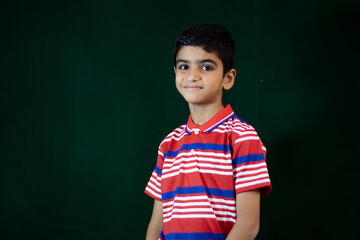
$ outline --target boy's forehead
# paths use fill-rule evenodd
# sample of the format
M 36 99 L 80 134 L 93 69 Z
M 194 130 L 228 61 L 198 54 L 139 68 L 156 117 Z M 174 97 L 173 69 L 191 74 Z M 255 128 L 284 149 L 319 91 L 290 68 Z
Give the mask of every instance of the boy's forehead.
M 202 46 L 183 46 L 178 52 L 176 58 L 176 60 L 180 59 L 196 61 L 196 60 L 209 59 L 210 59 L 217 62 L 221 62 L 221 61 L 215 52 L 208 52 L 204 50 Z

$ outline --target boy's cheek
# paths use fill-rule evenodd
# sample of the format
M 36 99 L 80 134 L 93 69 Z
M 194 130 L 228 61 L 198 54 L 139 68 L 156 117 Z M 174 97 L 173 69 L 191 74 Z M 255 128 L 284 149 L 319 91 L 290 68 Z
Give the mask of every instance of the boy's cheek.
M 176 88 L 178 92 L 182 95 L 181 93 L 181 89 L 180 84 L 176 83 Z

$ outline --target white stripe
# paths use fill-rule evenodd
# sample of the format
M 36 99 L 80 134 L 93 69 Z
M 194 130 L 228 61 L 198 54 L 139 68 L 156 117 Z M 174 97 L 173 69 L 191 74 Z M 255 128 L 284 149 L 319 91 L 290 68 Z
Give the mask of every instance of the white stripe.
M 182 162 L 175 165 L 170 168 L 164 168 L 163 171 L 163 176 L 168 174 L 170 172 L 182 170 L 184 171 L 188 171 L 192 169 L 199 169 L 201 173 L 201 171 L 208 171 L 210 170 L 227 173 L 233 172 L 233 170 L 232 166 L 214 165 L 216 164 L 200 163 L 194 162 L 186 163 Z M 189 169 L 183 169 L 185 168 L 191 168 Z M 210 168 L 208 169 L 205 168 Z
M 182 169 L 178 169 L 180 170 L 173 173 L 165 174 L 162 175 L 162 179 L 163 179 L 178 175 L 180 173 L 192 173 L 196 172 L 205 173 L 211 173 L 221 175 L 233 175 L 233 172 L 231 171 L 226 172 L 224 171 L 209 170 L 203 169 L 198 169 L 195 168 L 191 169 L 187 169 L 189 170 Z
M 213 208 L 225 208 L 231 210 L 235 210 L 235 200 L 229 200 L 219 199 L 214 201 L 213 198 L 209 199 L 205 196 L 203 197 L 175 197 L 175 200 L 163 203 L 163 204 L 164 209 L 175 207 L 180 206 L 178 207 L 193 206 L 210 206 Z M 198 202 L 190 201 L 192 200 L 209 200 L 213 202 L 204 201 Z M 178 202 L 180 201 L 188 201 L 186 202 Z M 229 205 L 224 205 L 227 204 Z
M 262 168 L 260 169 L 251 171 L 249 170 L 239 172 L 238 171 L 236 175 L 238 176 L 241 175 L 239 176 L 244 176 L 254 174 L 265 172 L 267 172 L 267 169 L 266 168 Z
M 171 177 L 179 175 L 179 172 L 172 172 L 174 173 L 164 174 L 162 175 L 162 179 L 168 178 Z
M 241 135 L 242 134 L 242 130 L 245 130 L 243 129 L 227 129 L 223 130 L 219 129 L 214 129 L 213 132 L 224 133 L 234 133 L 238 135 Z
M 214 132 L 223 133 L 227 133 L 230 131 L 227 129 L 222 130 L 218 128 L 217 128 L 212 131 Z
M 168 161 L 170 160 L 166 159 L 163 165 L 163 172 L 169 171 L 169 167 L 174 166 L 172 165 L 178 164 L 182 162 L 185 163 L 193 161 L 208 162 L 210 162 L 217 165 L 218 166 L 223 166 L 225 165 L 222 164 L 227 164 L 230 168 L 232 166 L 232 162 L 231 158 L 227 159 L 221 159 L 202 157 L 195 157 L 191 156 L 193 157 L 186 157 L 179 159 L 174 160 L 176 161 Z M 205 164 L 207 163 L 202 163 Z
M 238 138 L 248 137 L 252 136 L 257 137 L 259 137 L 256 131 L 254 130 L 252 131 L 246 130 L 242 132 L 241 133 Z
M 242 137 L 237 139 L 234 143 L 235 144 L 239 142 L 250 140 L 261 140 L 259 139 L 261 138 L 252 136 L 250 137 Z
M 205 163 L 199 163 L 198 166 L 201 167 L 206 167 L 218 169 L 232 170 L 232 166 L 220 165 Z
M 235 168 L 234 171 L 240 171 L 246 169 L 253 168 L 257 168 L 261 167 L 266 168 L 267 164 L 266 166 L 266 162 L 262 162 L 260 163 L 252 164 L 240 165 L 240 166 Z
M 254 185 L 262 183 L 266 183 L 271 181 L 268 179 L 262 179 L 264 180 L 260 180 L 256 181 L 247 183 L 239 184 L 234 187 L 237 189 L 242 188 Z
M 230 218 L 217 217 L 217 220 L 220 221 L 230 221 L 235 223 L 236 221 L 236 219 Z
M 189 163 L 185 162 L 181 162 L 181 163 L 178 161 L 174 163 L 178 163 L 177 165 L 173 166 L 170 168 L 167 167 L 170 165 L 164 166 L 163 172 L 162 170 L 163 175 L 168 172 L 176 170 L 180 168 L 188 168 L 193 167 L 206 168 L 206 167 L 214 169 L 220 169 L 232 171 L 233 170 L 232 165 L 221 165 L 206 163 L 191 162 Z M 193 159 L 191 160 L 197 160 L 195 159 L 197 158 Z
M 164 206 L 172 205 L 174 202 L 175 201 L 182 201 L 187 202 L 185 201 L 200 200 L 208 200 L 207 196 L 193 196 L 183 197 L 175 196 L 175 198 L 170 201 L 166 202 L 163 203 L 163 207 Z
M 192 206 L 204 206 L 211 207 L 211 204 L 208 202 L 188 202 L 184 203 L 178 202 L 174 201 L 176 202 L 171 206 L 173 207 L 177 207 Z
M 211 205 L 213 209 L 217 208 L 218 209 L 223 209 L 232 210 L 236 210 L 236 207 L 234 206 L 221 205 L 217 204 L 213 204 Z
M 208 199 L 212 202 L 219 203 L 224 203 L 228 204 L 236 206 L 235 205 L 235 200 L 228 200 L 217 198 L 210 198 Z
M 226 215 L 236 217 L 236 213 L 223 211 L 214 211 L 215 214 L 220 215 Z
M 198 203 L 194 202 L 184 203 L 178 203 L 176 202 L 172 205 L 167 205 L 165 206 L 163 205 L 164 208 L 163 209 L 164 212 L 171 211 L 173 209 L 177 209 L 179 207 L 194 207 L 198 206 L 197 207 L 201 206 L 206 207 L 211 209 L 211 207 L 210 203 L 205 203 L 205 204 L 200 202 Z
M 211 170 L 204 169 L 200 169 L 200 172 L 203 173 L 211 173 L 221 175 L 225 175 L 225 176 L 229 175 L 233 175 L 232 171 L 228 172 L 221 171 Z
M 181 197 L 177 196 L 176 195 L 175 200 L 183 201 L 194 200 L 199 200 L 208 199 L 207 196 L 193 196 Z
M 260 175 L 249 177 L 244 177 L 236 179 L 236 183 L 247 181 L 253 180 L 261 178 L 267 178 L 269 177 L 268 174 L 260 174 Z
M 172 213 L 186 213 L 203 212 L 213 212 L 213 209 L 209 208 L 189 208 L 181 209 L 175 208 L 173 209 L 172 210 L 172 211 L 166 214 L 164 214 L 164 217 L 166 217 Z

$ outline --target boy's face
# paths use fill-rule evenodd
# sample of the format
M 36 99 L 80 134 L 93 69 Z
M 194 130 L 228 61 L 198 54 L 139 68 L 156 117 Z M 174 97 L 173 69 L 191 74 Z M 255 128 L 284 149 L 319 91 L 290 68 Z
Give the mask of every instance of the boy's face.
M 227 90 L 232 87 L 236 73 L 234 69 L 223 75 L 223 66 L 222 62 L 215 53 L 209 53 L 205 51 L 200 47 L 196 46 L 183 46 L 178 52 L 176 59 L 176 66 L 174 67 L 176 76 L 176 88 L 189 104 L 198 105 L 222 104 L 222 97 L 223 89 Z

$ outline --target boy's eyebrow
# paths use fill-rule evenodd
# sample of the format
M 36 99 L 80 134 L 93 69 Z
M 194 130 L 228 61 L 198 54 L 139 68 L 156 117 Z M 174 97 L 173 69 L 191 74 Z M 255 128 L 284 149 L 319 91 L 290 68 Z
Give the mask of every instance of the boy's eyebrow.
M 216 61 L 215 61 L 211 59 L 204 59 L 196 61 L 198 63 L 206 63 L 208 62 L 213 64 L 217 66 L 217 65 Z M 192 63 L 190 62 L 192 61 L 183 59 L 178 59 L 176 62 L 176 66 L 179 62 L 186 63 Z
M 189 63 L 189 61 L 187 60 L 182 59 L 178 59 L 176 62 L 176 66 L 179 62 L 185 63 Z
M 216 61 L 215 61 L 211 59 L 204 59 L 198 62 L 201 63 L 207 63 L 208 62 L 213 64 L 217 66 L 217 65 Z

